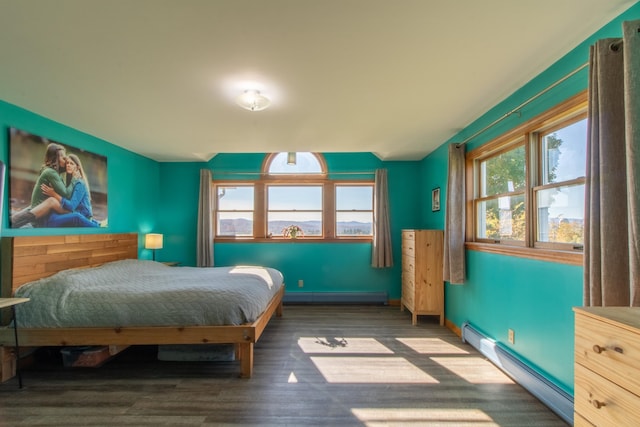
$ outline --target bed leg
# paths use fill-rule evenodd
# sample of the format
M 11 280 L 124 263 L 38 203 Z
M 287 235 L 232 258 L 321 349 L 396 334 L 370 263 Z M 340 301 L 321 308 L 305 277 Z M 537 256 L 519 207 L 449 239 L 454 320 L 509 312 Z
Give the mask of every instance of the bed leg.
M 276 316 L 278 317 L 282 317 L 283 313 L 283 303 L 284 302 L 280 301 L 276 309 Z
M 254 344 L 250 342 L 248 343 L 238 343 L 236 347 L 236 352 L 240 359 L 241 371 L 240 378 L 251 378 L 252 374 L 253 366 L 253 356 Z

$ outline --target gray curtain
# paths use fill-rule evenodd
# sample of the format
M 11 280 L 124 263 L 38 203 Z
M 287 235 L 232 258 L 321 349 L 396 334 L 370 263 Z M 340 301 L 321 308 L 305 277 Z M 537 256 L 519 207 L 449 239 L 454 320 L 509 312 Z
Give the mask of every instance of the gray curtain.
M 623 23 L 623 39 L 605 39 L 597 41 L 590 52 L 589 102 L 585 222 L 584 269 L 584 306 L 640 306 L 640 203 L 640 90 L 640 20 Z
M 444 240 L 444 280 L 454 284 L 464 284 L 465 280 L 465 185 L 465 146 L 460 144 L 450 144 L 449 149 L 448 181 L 447 185 Z
M 387 176 L 387 169 L 376 169 L 375 174 L 374 205 L 373 234 L 372 261 L 372 266 L 376 268 L 393 267 L 392 243 L 391 239 Z
M 197 267 L 213 267 L 214 263 L 213 250 L 213 227 L 211 222 L 212 218 L 212 211 L 211 188 L 212 175 L 210 170 L 202 169 L 200 172 L 200 182 L 197 225 Z

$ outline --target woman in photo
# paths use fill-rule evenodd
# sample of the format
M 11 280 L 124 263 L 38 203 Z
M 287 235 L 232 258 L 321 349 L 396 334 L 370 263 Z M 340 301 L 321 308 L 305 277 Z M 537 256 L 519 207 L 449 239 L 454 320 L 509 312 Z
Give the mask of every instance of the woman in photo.
M 80 160 L 78 156 L 74 154 L 69 154 L 66 159 L 66 170 L 71 194 L 68 198 L 61 195 L 52 187 L 45 184 L 41 186 L 42 192 L 49 197 L 42 205 L 48 207 L 50 214 L 45 218 L 43 226 L 48 227 L 99 227 L 99 223 L 93 219 L 92 208 L 90 194 L 90 187 Z

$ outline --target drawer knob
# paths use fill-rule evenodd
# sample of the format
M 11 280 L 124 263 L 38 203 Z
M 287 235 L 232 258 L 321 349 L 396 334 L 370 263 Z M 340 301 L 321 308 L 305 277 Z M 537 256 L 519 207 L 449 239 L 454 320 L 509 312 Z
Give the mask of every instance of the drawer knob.
M 597 409 L 599 409 L 607 405 L 606 404 L 606 403 L 598 401 L 599 400 L 593 400 L 592 402 L 593 406 Z
M 595 353 L 599 354 L 605 351 L 606 351 L 606 347 L 598 346 L 600 345 L 595 344 L 592 349 Z

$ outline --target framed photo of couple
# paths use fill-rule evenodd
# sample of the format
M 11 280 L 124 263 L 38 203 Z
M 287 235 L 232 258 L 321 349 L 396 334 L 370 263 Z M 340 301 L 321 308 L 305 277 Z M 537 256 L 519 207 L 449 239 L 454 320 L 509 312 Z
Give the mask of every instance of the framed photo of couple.
M 100 227 L 106 227 L 108 223 L 107 192 L 107 161 L 106 157 L 15 128 L 9 128 L 9 163 L 8 168 L 10 207 L 9 228 L 19 228 Z

